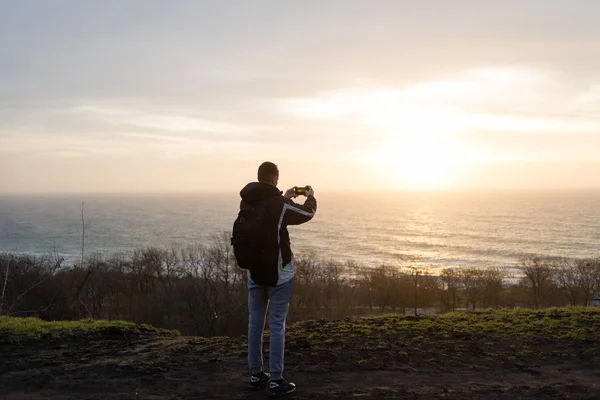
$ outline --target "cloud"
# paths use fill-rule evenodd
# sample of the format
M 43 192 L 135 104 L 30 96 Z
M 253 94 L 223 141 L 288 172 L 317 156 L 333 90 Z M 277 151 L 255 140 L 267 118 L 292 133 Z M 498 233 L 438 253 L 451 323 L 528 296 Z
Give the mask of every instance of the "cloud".
M 600 133 L 600 123 L 593 112 L 585 114 L 567 113 L 578 94 L 548 72 L 522 68 L 484 68 L 467 70 L 452 79 L 428 81 L 398 87 L 375 85 L 341 89 L 308 97 L 285 99 L 280 102 L 279 109 L 282 113 L 296 118 L 329 121 L 351 120 L 355 123 L 374 126 L 397 135 L 440 135 L 464 132 L 496 132 L 538 134 L 567 133 Z M 587 99 L 595 99 L 594 94 L 587 94 Z
M 573 107 L 574 111 L 585 112 L 589 113 L 595 117 L 600 118 L 600 83 L 595 83 L 597 84 L 592 84 L 577 98 Z
M 0 110 L 0 117 L 7 116 L 0 121 L 0 154 L 28 154 L 63 156 L 113 155 L 138 154 L 146 152 L 160 152 L 172 154 L 197 154 L 223 150 L 223 143 L 227 143 L 232 149 L 241 144 L 251 147 L 255 137 L 253 132 L 261 126 L 236 124 L 220 120 L 205 118 L 185 110 L 175 110 L 165 106 L 161 109 L 141 105 L 137 107 L 117 107 L 89 104 L 88 105 L 8 109 Z
M 521 110 L 532 107 L 551 106 L 550 102 L 556 102 L 556 95 L 569 89 L 567 85 L 559 81 L 560 77 L 547 71 L 524 67 L 487 67 L 469 69 L 461 73 L 455 74 L 447 79 L 418 83 L 406 89 L 409 97 L 414 100 L 476 108 L 489 110 L 494 108 L 517 109 Z
M 169 114 L 156 110 L 146 110 L 142 111 L 119 108 L 112 108 L 93 106 L 79 106 L 67 111 L 71 113 L 88 115 L 91 118 L 113 125 L 146 128 L 170 132 L 207 132 L 223 134 L 234 134 L 241 135 L 248 134 L 252 128 L 220 121 L 211 120 L 195 116 L 191 116 L 179 114 Z

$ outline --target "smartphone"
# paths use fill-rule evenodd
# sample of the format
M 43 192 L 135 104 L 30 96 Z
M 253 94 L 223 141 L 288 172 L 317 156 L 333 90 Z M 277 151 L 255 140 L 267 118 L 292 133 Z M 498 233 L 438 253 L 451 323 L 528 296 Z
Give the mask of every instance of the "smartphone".
M 296 195 L 305 195 L 308 190 L 309 190 L 309 186 L 300 187 L 296 186 L 294 189 Z

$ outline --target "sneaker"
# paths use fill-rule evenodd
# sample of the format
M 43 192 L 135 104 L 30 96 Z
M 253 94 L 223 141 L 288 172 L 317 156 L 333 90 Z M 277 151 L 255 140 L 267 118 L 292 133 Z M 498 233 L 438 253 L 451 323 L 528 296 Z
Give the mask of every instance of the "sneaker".
M 277 380 L 272 380 L 270 383 L 270 388 L 269 393 L 271 397 L 279 397 L 291 393 L 296 390 L 296 385 L 291 382 L 287 382 L 284 378 Z
M 254 390 L 258 389 L 267 383 L 270 382 L 270 374 L 265 372 L 262 372 L 256 375 L 252 375 L 249 383 L 249 387 Z

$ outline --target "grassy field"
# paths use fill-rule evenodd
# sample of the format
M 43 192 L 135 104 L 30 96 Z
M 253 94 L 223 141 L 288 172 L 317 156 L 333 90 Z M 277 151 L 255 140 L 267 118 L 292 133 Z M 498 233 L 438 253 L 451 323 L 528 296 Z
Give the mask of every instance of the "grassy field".
M 178 335 L 178 331 L 158 329 L 146 324 L 139 324 L 123 321 L 113 321 L 86 319 L 74 321 L 44 321 L 38 318 L 23 318 L 2 316 L 0 319 L 0 341 L 22 341 L 36 339 L 58 338 L 68 336 L 115 334 L 144 334 L 167 335 Z
M 304 388 L 294 398 L 345 398 L 357 395 L 367 398 L 386 396 L 437 398 L 519 398 L 600 398 L 600 308 L 565 308 L 561 309 L 532 310 L 518 309 L 412 317 L 389 315 L 331 321 L 308 321 L 289 326 L 286 337 L 286 374 Z M 175 332 L 119 321 L 44 322 L 39 320 L 2 317 L 0 324 L 0 356 L 5 362 L 0 369 L 0 397 L 29 386 L 41 392 L 51 390 L 59 398 L 77 393 L 80 397 L 85 390 L 107 390 L 104 398 L 131 398 L 130 389 L 158 399 L 183 398 L 259 398 L 245 391 L 243 383 L 247 376 L 245 338 L 217 337 L 181 337 Z M 53 376 L 52 380 L 44 379 L 39 383 L 40 376 Z M 263 351 L 268 359 L 268 343 Z
M 366 368 L 388 368 L 394 364 L 406 365 L 412 362 L 442 364 L 450 361 L 463 362 L 476 358 L 479 364 L 509 364 L 520 365 L 533 361 L 542 362 L 550 357 L 565 357 L 584 361 L 600 355 L 600 308 L 563 308 L 543 310 L 517 309 L 513 310 L 490 310 L 472 313 L 453 313 L 435 316 L 406 317 L 392 314 L 374 317 L 354 318 L 338 321 L 318 320 L 298 323 L 288 328 L 286 336 L 287 352 L 293 356 L 306 356 L 328 363 L 332 358 L 337 363 L 343 362 Z M 233 338 L 218 337 L 207 339 L 195 339 L 201 350 L 214 355 L 246 355 L 245 341 Z

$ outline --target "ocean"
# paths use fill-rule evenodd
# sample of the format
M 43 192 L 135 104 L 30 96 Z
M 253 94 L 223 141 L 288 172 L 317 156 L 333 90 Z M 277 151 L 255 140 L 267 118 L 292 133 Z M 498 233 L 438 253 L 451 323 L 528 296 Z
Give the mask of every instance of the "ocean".
M 540 191 L 536 192 L 386 193 L 335 193 L 317 194 L 318 210 L 315 219 L 306 225 L 290 227 L 292 246 L 297 256 L 313 255 L 319 258 L 341 261 L 352 260 L 362 265 L 375 266 L 383 263 L 397 265 L 418 265 L 434 269 L 465 266 L 497 266 L 511 268 L 518 266 L 522 259 L 531 256 L 596 257 L 600 255 L 600 191 L 555 192 Z M 217 235 L 230 230 L 238 211 L 239 199 L 237 192 L 214 194 L 95 195 L 0 196 L 0 251 L 35 254 L 47 254 L 55 251 L 66 257 L 67 262 L 77 261 L 81 250 L 81 201 L 84 205 L 86 254 L 124 252 L 151 246 L 166 247 L 211 242 Z

